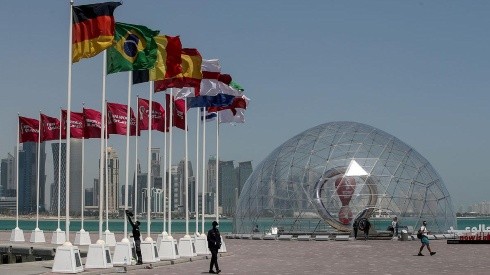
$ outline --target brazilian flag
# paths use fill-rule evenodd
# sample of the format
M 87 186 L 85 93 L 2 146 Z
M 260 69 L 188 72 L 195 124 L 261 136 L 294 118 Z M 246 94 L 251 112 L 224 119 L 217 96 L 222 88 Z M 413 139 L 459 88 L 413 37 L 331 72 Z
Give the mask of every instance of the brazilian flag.
M 144 26 L 128 24 L 116 22 L 115 27 L 115 44 L 107 50 L 107 72 L 108 74 L 127 71 L 150 69 L 154 67 L 157 57 L 157 44 L 153 38 L 159 34 L 159 31 L 154 31 Z

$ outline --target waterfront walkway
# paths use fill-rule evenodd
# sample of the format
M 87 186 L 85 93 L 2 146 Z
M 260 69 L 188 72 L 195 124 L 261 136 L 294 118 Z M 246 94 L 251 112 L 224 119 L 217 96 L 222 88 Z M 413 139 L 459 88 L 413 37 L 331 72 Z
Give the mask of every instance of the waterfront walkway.
M 405 242 L 388 240 L 350 241 L 299 241 L 253 240 L 225 239 L 228 253 L 219 258 L 220 267 L 223 274 L 489 274 L 490 245 L 448 245 L 445 240 L 431 240 L 432 249 L 438 253 L 434 256 L 416 256 L 420 245 L 420 241 L 409 241 Z M 144 269 L 146 265 L 136 267 L 132 266 L 128 273 L 133 274 L 206 274 L 209 268 L 209 260 L 201 256 L 195 258 L 161 266 L 155 265 L 153 269 Z M 50 274 L 51 261 L 20 264 L 0 265 L 0 274 Z M 123 270 L 119 268 L 110 270 L 91 270 L 80 274 L 101 274 L 109 271 L 113 273 Z M 0 236 L 0 243 L 5 244 L 6 240 L 4 231 Z

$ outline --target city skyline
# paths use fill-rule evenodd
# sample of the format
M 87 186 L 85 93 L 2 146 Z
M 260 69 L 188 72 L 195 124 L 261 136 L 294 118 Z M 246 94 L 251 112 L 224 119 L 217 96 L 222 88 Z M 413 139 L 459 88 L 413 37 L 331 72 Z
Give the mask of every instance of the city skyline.
M 228 73 L 245 88 L 245 95 L 251 99 L 244 125 L 220 127 L 220 159 L 253 160 L 256 166 L 280 144 L 292 136 L 320 124 L 335 121 L 354 121 L 370 125 L 398 137 L 428 159 L 444 181 L 456 207 L 485 199 L 490 193 L 485 163 L 490 150 L 486 142 L 490 134 L 490 129 L 481 125 L 482 119 L 490 116 L 488 84 L 488 47 L 490 39 L 487 34 L 489 1 L 435 1 L 423 2 L 401 1 L 312 1 L 307 5 L 297 1 L 222 1 L 210 3 L 195 0 L 181 1 L 142 1 L 126 0 L 113 14 L 117 21 L 144 25 L 168 35 L 180 35 L 184 47 L 197 48 L 205 59 L 219 58 L 224 72 Z M 40 110 L 47 115 L 56 116 L 67 103 L 67 87 L 69 15 L 68 1 L 7 1 L 0 12 L 0 29 L 16 42 L 14 46 L 4 46 L 1 51 L 0 86 L 3 97 L 0 110 L 2 137 L 0 141 L 0 156 L 4 159 L 16 144 L 17 113 L 27 117 L 37 118 Z M 83 101 L 87 108 L 101 109 L 102 54 L 93 58 L 84 59 L 73 65 L 72 98 L 72 111 L 81 111 Z M 107 101 L 127 103 L 127 72 L 107 76 Z M 88 178 L 97 178 L 98 140 L 86 140 Z M 190 110 L 189 159 L 194 160 L 196 111 Z M 175 130 L 173 164 L 183 156 L 183 132 Z M 207 152 L 216 152 L 216 126 L 212 122 L 207 129 Z M 135 105 L 136 97 L 149 98 L 147 84 L 133 85 L 131 105 Z M 111 136 L 110 143 L 121 155 L 125 155 L 125 137 Z M 155 132 L 152 146 L 163 148 L 163 135 Z M 138 140 L 139 148 L 148 148 L 146 132 Z M 153 99 L 163 103 L 164 93 L 156 93 Z M 94 3 L 89 0 L 76 0 L 75 5 Z M 54 181 L 52 173 L 47 173 L 47 183 Z M 131 152 L 135 143 L 131 140 Z M 138 158 L 145 159 L 142 152 Z

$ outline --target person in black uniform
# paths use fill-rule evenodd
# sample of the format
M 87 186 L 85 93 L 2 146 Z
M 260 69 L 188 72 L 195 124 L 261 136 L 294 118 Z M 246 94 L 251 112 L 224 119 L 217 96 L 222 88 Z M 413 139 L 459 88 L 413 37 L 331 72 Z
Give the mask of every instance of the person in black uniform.
M 354 239 L 356 240 L 357 238 L 358 229 L 359 225 L 359 221 L 356 219 L 353 224 Z
M 214 273 L 218 274 L 222 271 L 219 269 L 218 262 L 218 250 L 220 249 L 221 245 L 221 237 L 219 231 L 217 227 L 219 222 L 213 221 L 212 225 L 213 227 L 212 229 L 208 231 L 207 239 L 208 243 L 208 247 L 212 255 L 210 265 L 209 273 Z M 215 266 L 216 272 L 213 271 L 213 265 Z
M 137 258 L 137 265 L 141 265 L 142 264 L 141 243 L 140 236 L 141 236 L 139 227 L 140 223 L 139 221 L 135 221 L 137 222 L 135 223 L 132 222 L 131 217 L 134 215 L 128 210 L 126 210 L 126 214 L 130 223 L 132 227 L 132 233 L 135 243 L 135 247 Z

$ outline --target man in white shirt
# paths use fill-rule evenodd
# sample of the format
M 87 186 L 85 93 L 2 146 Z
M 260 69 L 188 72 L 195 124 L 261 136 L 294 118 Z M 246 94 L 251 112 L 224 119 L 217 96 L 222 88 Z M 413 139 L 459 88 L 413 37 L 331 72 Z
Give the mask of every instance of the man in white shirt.
M 427 222 L 423 220 L 423 224 L 419 230 L 420 234 L 421 232 L 422 234 L 421 242 L 422 244 L 419 251 L 418 256 L 425 256 L 421 253 L 425 245 L 426 246 L 429 251 L 431 256 L 432 256 L 437 253 L 436 252 L 432 252 L 429 244 L 428 233 L 430 233 L 431 232 L 427 230 Z

